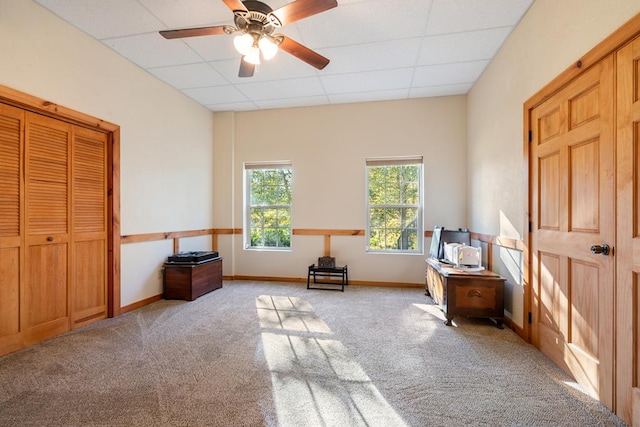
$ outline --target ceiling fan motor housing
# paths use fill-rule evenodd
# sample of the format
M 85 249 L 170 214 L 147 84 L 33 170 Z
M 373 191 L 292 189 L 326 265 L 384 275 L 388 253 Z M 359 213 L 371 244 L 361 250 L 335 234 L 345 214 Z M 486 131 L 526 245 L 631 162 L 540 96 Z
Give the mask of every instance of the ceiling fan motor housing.
M 277 28 L 281 27 L 282 25 L 280 21 L 275 15 L 271 14 L 273 10 L 266 4 L 256 0 L 247 0 L 242 2 L 248 10 L 238 10 L 234 11 L 234 21 L 237 28 L 243 32 L 263 34 L 271 34 Z

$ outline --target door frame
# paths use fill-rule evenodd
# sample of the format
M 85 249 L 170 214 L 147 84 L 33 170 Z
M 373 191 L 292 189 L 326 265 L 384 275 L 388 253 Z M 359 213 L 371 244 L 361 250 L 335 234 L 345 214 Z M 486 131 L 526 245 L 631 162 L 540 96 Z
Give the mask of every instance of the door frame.
M 114 317 L 121 314 L 121 287 L 120 268 L 121 264 L 120 209 L 120 126 L 62 106 L 46 100 L 0 85 L 0 102 L 9 105 L 76 125 L 98 131 L 108 135 L 107 157 L 107 222 L 108 272 L 107 276 L 108 298 L 108 317 Z
M 628 21 L 566 69 L 536 93 L 523 104 L 523 164 L 525 187 L 525 223 L 528 227 L 524 236 L 524 314 L 527 318 L 524 322 L 524 335 L 528 342 L 532 342 L 532 327 L 531 322 L 534 293 L 532 291 L 532 259 L 533 253 L 530 249 L 532 238 L 531 219 L 533 204 L 532 195 L 531 164 L 530 147 L 533 124 L 531 118 L 532 110 L 566 86 L 577 77 L 609 55 L 616 51 L 632 40 L 640 35 L 640 12 Z M 616 308 L 614 327 L 615 340 L 614 383 L 614 412 L 628 423 L 632 422 L 631 403 L 631 390 L 625 386 L 625 379 L 629 373 L 635 371 L 633 355 L 625 353 L 624 341 L 628 339 L 627 332 L 635 320 L 634 314 L 626 310 L 616 309 L 625 305 L 624 297 L 625 293 L 618 290 L 618 280 L 614 278 L 614 304 Z

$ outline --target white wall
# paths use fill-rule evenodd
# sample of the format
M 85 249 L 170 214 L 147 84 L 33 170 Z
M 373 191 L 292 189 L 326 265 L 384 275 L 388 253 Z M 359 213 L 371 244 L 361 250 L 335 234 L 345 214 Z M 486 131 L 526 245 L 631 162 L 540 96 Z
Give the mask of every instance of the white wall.
M 640 0 L 536 0 L 532 6 L 468 95 L 469 225 L 472 230 L 483 233 L 520 239 L 524 239 L 526 210 L 525 173 L 523 158 L 523 104 L 530 97 L 640 11 Z M 516 318 L 522 318 L 522 291 L 519 277 L 512 267 L 503 266 L 505 272 L 511 271 L 509 295 Z M 512 254 L 502 252 L 493 259 L 513 259 Z
M 211 112 L 113 52 L 108 48 L 61 20 L 30 0 L 1 0 L 0 5 L 0 84 L 119 125 L 121 129 L 121 229 L 123 235 L 208 228 L 212 227 L 213 135 L 213 117 Z M 163 292 L 158 271 L 173 247 L 165 242 L 124 245 L 122 252 L 122 279 L 121 302 L 123 306 Z M 194 246 L 204 250 L 207 241 L 200 240 Z
M 216 151 L 215 176 L 216 202 L 229 203 L 229 209 L 216 215 L 215 228 L 243 228 L 243 162 L 255 161 L 288 160 L 294 162 L 292 228 L 363 230 L 366 226 L 365 197 L 365 159 L 371 157 L 414 155 L 424 155 L 425 183 L 425 204 L 424 223 L 427 230 L 436 225 L 451 227 L 466 227 L 466 96 L 449 97 L 233 113 L 216 113 Z M 225 274 L 298 278 L 306 277 L 306 267 L 323 255 L 324 240 L 322 236 L 293 236 L 291 252 L 261 252 L 242 249 L 242 235 L 220 237 L 220 250 L 225 259 Z M 378 255 L 365 253 L 365 236 L 351 237 L 332 237 L 331 254 L 340 265 L 349 264 L 350 279 L 381 282 L 424 283 L 425 255 Z M 425 242 L 428 251 L 429 238 Z

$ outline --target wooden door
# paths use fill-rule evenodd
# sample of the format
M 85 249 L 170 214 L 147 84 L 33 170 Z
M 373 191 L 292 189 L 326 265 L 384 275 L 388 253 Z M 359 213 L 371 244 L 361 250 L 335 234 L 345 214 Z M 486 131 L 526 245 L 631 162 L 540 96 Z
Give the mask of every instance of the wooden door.
M 27 112 L 26 128 L 25 179 L 26 274 L 22 307 L 22 320 L 25 344 L 35 343 L 69 330 L 70 309 L 69 278 L 70 205 L 69 200 L 69 144 L 71 133 L 71 125 L 50 118 Z
M 71 170 L 72 176 L 72 261 L 73 266 L 72 285 L 72 328 L 108 317 L 107 280 L 107 182 L 106 178 L 107 164 L 107 135 L 96 131 L 74 126 L 73 137 Z
M 17 350 L 21 347 L 20 324 L 20 294 L 21 272 L 23 226 L 22 219 L 22 167 L 24 112 L 16 108 L 0 104 L 0 355 Z
M 564 88 L 531 111 L 531 144 L 530 151 L 532 226 L 531 240 L 532 298 L 532 342 L 544 353 L 573 376 L 587 391 L 613 410 L 614 322 L 614 247 L 608 255 L 591 253 L 592 245 L 614 244 L 615 233 L 614 96 L 614 57 L 609 56 L 582 74 Z
M 637 315 L 640 299 L 638 278 L 640 273 L 640 105 L 640 39 L 636 39 L 617 52 L 617 199 L 618 203 L 617 216 L 616 274 L 617 278 L 616 309 L 617 324 L 616 333 L 617 342 L 616 347 L 616 413 L 627 421 L 633 420 L 635 426 L 640 424 L 640 320 Z

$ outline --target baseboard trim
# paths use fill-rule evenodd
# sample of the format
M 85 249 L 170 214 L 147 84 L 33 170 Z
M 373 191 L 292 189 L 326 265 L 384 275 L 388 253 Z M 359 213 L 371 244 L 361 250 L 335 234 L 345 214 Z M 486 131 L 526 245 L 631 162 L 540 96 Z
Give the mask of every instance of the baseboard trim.
M 513 331 L 524 340 L 528 342 L 529 342 L 526 335 L 525 329 L 519 326 L 510 318 L 505 316 L 504 319 L 504 324 Z
M 247 276 L 240 275 L 233 276 L 225 276 L 224 279 L 232 281 L 235 280 L 262 281 L 297 283 L 306 283 L 307 278 L 301 277 L 296 278 L 286 277 Z M 407 288 L 424 288 L 424 283 L 387 282 L 365 281 L 356 281 L 349 279 L 349 285 L 364 286 L 384 287 Z
M 306 278 L 277 277 L 261 276 L 254 276 L 236 275 L 227 277 L 227 280 L 237 280 L 258 281 L 281 282 L 295 283 L 302 282 L 306 282 Z
M 163 299 L 163 294 L 158 294 L 160 295 L 153 296 L 134 303 L 120 308 L 120 313 L 123 314 L 132 311 L 153 303 L 162 299 Z

